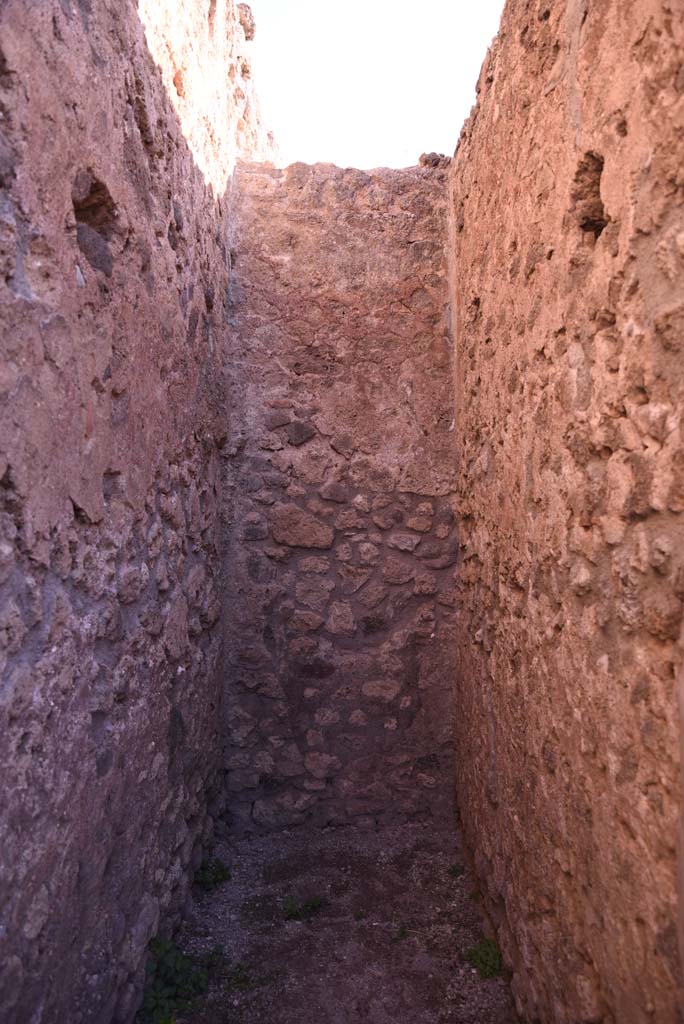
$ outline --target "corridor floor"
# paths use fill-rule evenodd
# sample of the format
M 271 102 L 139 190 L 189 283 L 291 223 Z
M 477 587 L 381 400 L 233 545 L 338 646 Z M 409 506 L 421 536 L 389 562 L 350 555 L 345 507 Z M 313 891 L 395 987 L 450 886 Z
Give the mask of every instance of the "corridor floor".
M 218 844 L 213 854 L 230 867 L 231 877 L 206 894 L 198 893 L 179 941 L 185 952 L 201 957 L 217 947 L 223 948 L 207 992 L 177 1024 L 482 1024 L 513 1024 L 516 1018 L 505 978 L 496 972 L 497 948 L 487 942 L 473 877 L 466 867 L 454 832 L 438 836 L 430 826 L 409 825 L 372 831 L 354 829 L 298 830 Z

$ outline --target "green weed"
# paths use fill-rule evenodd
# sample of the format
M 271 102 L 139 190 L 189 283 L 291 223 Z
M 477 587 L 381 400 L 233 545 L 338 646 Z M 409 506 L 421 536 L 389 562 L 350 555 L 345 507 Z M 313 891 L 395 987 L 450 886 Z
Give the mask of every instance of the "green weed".
M 324 907 L 325 901 L 322 897 L 318 896 L 308 899 L 299 905 L 292 896 L 287 896 L 283 905 L 283 915 L 286 920 L 309 920 Z
M 212 891 L 224 882 L 231 878 L 231 872 L 229 868 L 220 858 L 214 857 L 210 857 L 204 860 L 196 872 L 194 878 L 194 883 L 201 890 L 206 893 Z
M 493 939 L 483 938 L 466 953 L 466 958 L 477 970 L 481 977 L 487 979 L 496 977 L 500 975 L 503 967 L 501 955 L 498 945 Z
M 253 987 L 258 983 L 258 979 L 252 978 L 246 966 L 242 963 L 238 963 L 233 967 L 228 967 L 224 973 L 225 984 L 225 988 L 232 991 L 246 991 Z
M 170 941 L 162 938 L 156 938 L 149 944 L 149 953 L 146 969 L 146 982 L 142 1006 L 137 1017 L 138 1024 L 174 1024 L 176 1015 L 186 1009 L 195 998 L 207 991 L 211 974 L 222 957 L 222 952 L 217 948 L 205 957 L 198 959 L 189 957 Z

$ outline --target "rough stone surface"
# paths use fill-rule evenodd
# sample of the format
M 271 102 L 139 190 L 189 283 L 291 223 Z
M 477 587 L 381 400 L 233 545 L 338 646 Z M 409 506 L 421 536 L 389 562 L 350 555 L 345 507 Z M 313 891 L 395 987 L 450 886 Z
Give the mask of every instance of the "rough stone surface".
M 677 689 L 681 686 L 680 634 L 684 593 L 682 315 L 684 268 L 684 102 L 682 5 L 654 0 L 598 3 L 509 0 L 499 38 L 482 69 L 478 106 L 465 128 L 452 166 L 453 262 L 462 563 L 459 575 L 457 718 L 458 793 L 464 824 L 525 1020 L 555 1023 L 680 1021 L 675 854 L 679 809 Z
M 249 544 L 229 546 L 227 605 L 234 628 L 229 666 L 228 763 L 232 813 L 235 829 L 274 828 L 296 823 L 343 824 L 359 820 L 397 822 L 443 814 L 451 801 L 452 608 L 436 599 L 454 585 L 455 524 L 450 500 L 454 482 L 452 393 L 446 314 L 446 174 L 443 168 L 365 172 L 295 165 L 283 171 L 266 166 L 240 164 L 237 180 L 239 214 L 231 245 L 236 259 L 232 285 L 234 348 L 230 358 L 234 408 L 239 411 L 242 439 L 226 466 L 235 537 L 250 523 Z M 437 561 L 428 581 L 424 569 Z
M 334 531 L 331 527 L 304 510 L 294 505 L 277 505 L 270 513 L 270 530 L 273 540 L 288 547 L 329 549 L 333 546 Z
M 225 233 L 227 208 L 201 173 L 230 163 L 257 131 L 238 96 L 242 82 L 237 54 L 245 42 L 232 4 L 213 3 L 218 35 L 211 37 L 211 60 L 223 70 L 215 86 L 235 112 L 215 135 L 202 119 L 217 114 L 188 83 L 199 80 L 211 33 L 201 4 L 140 3 L 98 2 L 26 4 L 9 0 L 0 9 L 0 187 L 0 678 L 0 773 L 2 777 L 0 889 L 0 1020 L 10 1023 L 130 1021 L 137 1005 L 148 939 L 177 918 L 219 800 L 221 749 L 219 652 L 219 450 L 225 436 L 221 363 L 229 273 Z M 191 128 L 176 112 L 165 91 L 176 70 L 183 69 Z M 147 49 L 164 65 L 160 74 Z
M 241 850 L 266 851 L 273 838 L 249 834 L 294 825 L 358 825 L 380 845 L 378 826 L 400 824 L 407 838 L 425 822 L 448 822 L 453 778 L 487 911 L 498 932 L 521 1016 L 537 1024 L 681 1024 L 684 917 L 676 896 L 680 804 L 678 700 L 684 707 L 681 635 L 684 600 L 684 339 L 684 21 L 680 0 L 510 0 L 454 161 L 433 152 L 401 172 L 241 163 L 271 154 L 253 91 L 248 44 L 255 27 L 248 7 L 229 0 L 80 0 L 0 1 L 0 708 L 0 1019 L 11 1024 L 130 1024 L 137 1010 L 148 940 L 174 929 L 224 800 Z M 398 955 L 385 1006 L 364 956 L 375 938 L 344 946 L 361 981 L 358 1019 L 488 1021 L 459 968 L 464 997 L 440 1011 L 425 975 L 437 961 Z M 372 876 L 375 896 L 409 878 L 420 884 L 440 858 L 409 842 L 397 864 Z M 331 960 L 315 995 L 324 1014 L 328 983 L 348 993 L 350 972 Z M 285 985 L 276 1010 L 301 1021 L 302 990 Z M 293 841 L 325 856 L 333 829 Z M 269 949 L 296 957 L 290 940 Z M 339 919 L 326 948 L 339 949 Z

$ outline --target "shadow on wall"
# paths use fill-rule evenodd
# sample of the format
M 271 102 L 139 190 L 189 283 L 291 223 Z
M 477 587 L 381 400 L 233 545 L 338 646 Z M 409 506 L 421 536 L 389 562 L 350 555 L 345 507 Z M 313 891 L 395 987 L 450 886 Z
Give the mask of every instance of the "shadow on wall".
M 133 3 L 57 0 L 28 9 L 18 0 L 1 5 L 0 107 L 6 131 L 0 149 L 3 364 L 0 379 L 0 765 L 3 779 L 0 959 L 0 1017 L 5 1021 L 129 1021 L 136 1005 L 148 941 L 162 923 L 173 925 L 186 898 L 188 881 L 221 806 L 222 748 L 219 663 L 220 455 L 228 433 L 223 378 L 230 264 L 226 242 L 230 181 L 224 176 L 238 152 L 262 145 L 244 55 L 245 34 L 230 3 L 144 5 L 148 40 L 164 69 L 155 68 Z M 178 119 L 164 87 L 182 71 L 190 118 L 205 46 L 226 96 L 212 123 L 196 111 L 194 125 Z M 217 123 L 230 128 L 231 142 L 214 130 Z M 180 40 L 195 39 L 195 49 L 179 51 Z M 212 13 L 214 34 L 198 25 Z M 161 23 L 178 35 L 161 37 Z
M 455 568 L 458 550 L 453 497 L 455 473 L 451 355 L 447 321 L 446 238 L 446 164 L 366 172 L 329 166 L 296 164 L 283 171 L 262 165 L 240 165 L 236 178 L 239 199 L 232 247 L 238 254 L 233 278 L 235 342 L 231 363 L 243 432 L 228 471 L 234 516 L 227 587 L 228 654 L 232 686 L 229 701 L 229 784 L 234 829 L 271 829 L 300 823 L 376 825 L 434 818 L 446 822 L 453 817 L 452 691 L 454 672 Z

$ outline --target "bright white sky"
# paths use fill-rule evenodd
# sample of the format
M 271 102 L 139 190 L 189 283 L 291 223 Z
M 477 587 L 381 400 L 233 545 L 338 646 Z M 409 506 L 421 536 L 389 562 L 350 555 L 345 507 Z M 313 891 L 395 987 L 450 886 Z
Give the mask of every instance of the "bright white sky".
M 415 164 L 422 152 L 438 151 L 452 156 L 462 124 L 475 100 L 475 85 L 488 47 L 497 30 L 504 0 L 332 0 L 249 0 L 256 22 L 256 35 L 251 47 L 254 76 L 266 124 L 275 134 L 283 163 L 327 161 L 366 169 L 378 166 L 406 166 Z

